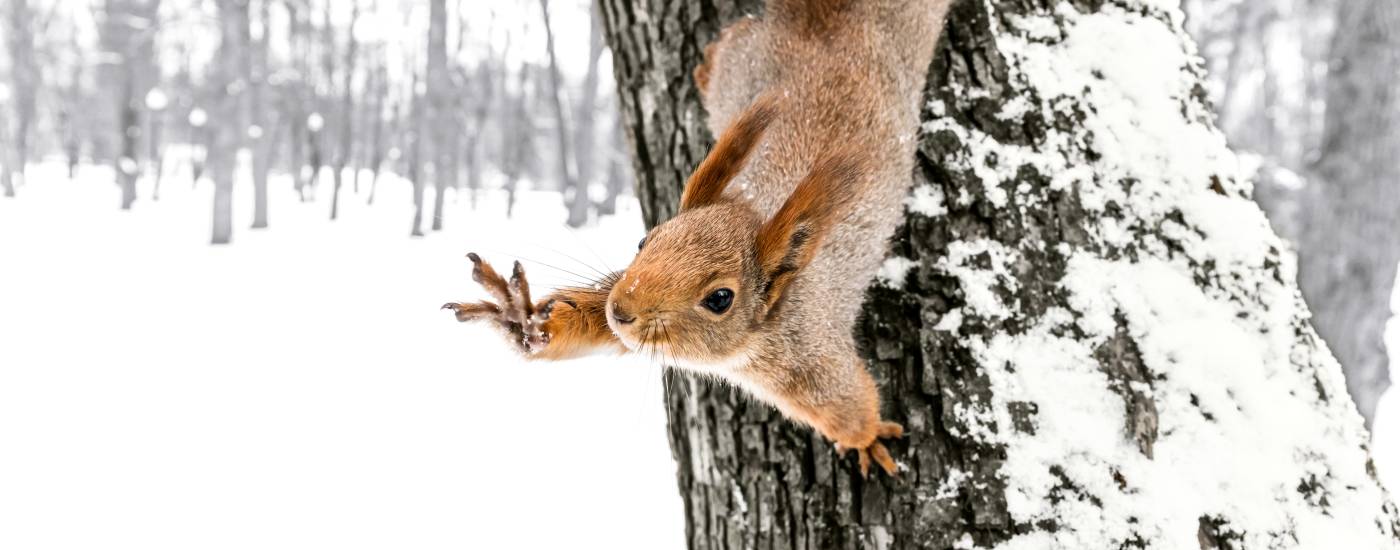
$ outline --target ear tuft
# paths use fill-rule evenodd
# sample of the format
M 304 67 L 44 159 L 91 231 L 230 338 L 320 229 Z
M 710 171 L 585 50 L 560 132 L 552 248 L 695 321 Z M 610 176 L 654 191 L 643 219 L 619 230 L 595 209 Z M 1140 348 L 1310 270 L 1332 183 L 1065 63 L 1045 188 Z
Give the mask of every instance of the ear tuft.
M 747 159 L 777 114 L 776 94 L 761 95 L 722 134 L 714 147 L 687 181 L 680 203 L 680 211 L 707 206 L 718 201 L 727 185 L 744 167 Z
M 765 280 L 765 314 L 780 300 L 788 284 L 814 257 L 822 241 L 854 200 L 857 183 L 862 171 L 858 156 L 848 151 L 839 151 L 820 158 L 776 213 L 759 230 L 756 246 L 758 260 Z

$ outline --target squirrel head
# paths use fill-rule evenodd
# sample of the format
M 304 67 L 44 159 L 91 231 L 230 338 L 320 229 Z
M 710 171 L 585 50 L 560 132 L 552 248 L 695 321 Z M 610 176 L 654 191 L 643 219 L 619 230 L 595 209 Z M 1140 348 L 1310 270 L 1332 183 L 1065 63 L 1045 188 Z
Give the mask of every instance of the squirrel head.
M 748 203 L 723 194 L 724 189 L 744 168 L 747 159 L 778 112 L 773 94 L 758 99 L 720 137 L 712 151 L 691 176 L 682 195 L 679 214 L 651 230 L 639 245 L 639 253 L 612 289 L 605 308 L 609 327 L 627 347 L 666 359 L 699 362 L 723 360 L 746 348 L 749 338 L 772 328 L 791 284 L 813 258 L 824 238 L 852 201 L 858 170 L 855 155 L 840 151 L 820 157 L 773 216 L 765 218 Z

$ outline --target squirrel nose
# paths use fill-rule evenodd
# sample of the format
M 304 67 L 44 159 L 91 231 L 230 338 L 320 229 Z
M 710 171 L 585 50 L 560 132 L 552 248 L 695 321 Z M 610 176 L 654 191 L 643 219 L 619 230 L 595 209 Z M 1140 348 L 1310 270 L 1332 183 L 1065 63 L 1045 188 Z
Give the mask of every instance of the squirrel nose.
M 636 320 L 637 317 L 627 314 L 618 302 L 613 302 L 612 307 L 613 318 L 620 324 L 630 324 Z

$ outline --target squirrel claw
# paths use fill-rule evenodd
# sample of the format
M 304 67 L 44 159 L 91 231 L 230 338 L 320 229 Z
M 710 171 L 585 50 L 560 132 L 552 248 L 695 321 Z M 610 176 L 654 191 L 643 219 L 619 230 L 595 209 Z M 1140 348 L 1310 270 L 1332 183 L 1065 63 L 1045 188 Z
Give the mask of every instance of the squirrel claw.
M 886 448 L 879 440 L 875 440 L 866 447 L 852 449 L 838 447 L 838 452 L 843 455 L 845 450 L 854 450 L 857 454 L 859 469 L 863 479 L 868 479 L 870 466 L 872 459 L 888 476 L 897 477 L 898 473 L 898 467 Z
M 896 477 L 899 468 L 880 439 L 895 439 L 904 437 L 904 431 L 902 426 L 896 422 L 881 421 L 876 428 L 876 438 L 864 447 L 849 447 L 840 443 L 835 444 L 837 453 L 844 456 L 849 451 L 856 451 L 861 477 L 868 479 L 869 470 L 872 459 L 888 476 Z
M 473 303 L 446 303 L 441 308 L 454 311 L 458 320 L 464 322 L 478 320 L 492 321 L 521 352 L 528 354 L 542 350 L 550 342 L 550 335 L 543 327 L 549 319 L 554 305 L 553 299 L 537 305 L 532 302 L 523 266 L 518 261 L 514 263 L 511 275 L 507 281 L 476 253 L 470 253 L 466 256 L 473 262 L 472 278 L 490 293 L 495 302 L 486 301 Z

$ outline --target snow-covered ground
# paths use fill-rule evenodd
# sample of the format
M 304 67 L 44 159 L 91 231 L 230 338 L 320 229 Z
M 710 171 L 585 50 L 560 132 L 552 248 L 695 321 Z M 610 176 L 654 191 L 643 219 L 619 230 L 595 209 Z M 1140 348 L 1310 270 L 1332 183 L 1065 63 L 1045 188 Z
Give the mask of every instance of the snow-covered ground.
M 607 357 L 552 364 L 523 363 L 485 327 L 461 325 L 439 307 L 443 302 L 484 296 L 470 279 L 465 252 L 476 251 L 505 267 L 517 255 L 583 274 L 582 263 L 620 268 L 629 260 L 642 229 L 635 202 L 588 230 L 568 231 L 556 193 L 525 193 L 514 220 L 505 220 L 502 196 L 489 195 L 475 212 L 464 198 L 448 206 L 445 232 L 410 240 L 411 194 L 403 180 L 384 180 L 374 207 L 347 191 L 339 222 L 327 222 L 329 187 L 322 186 L 319 204 L 297 204 L 287 179 L 274 179 L 270 231 L 250 232 L 250 190 L 238 188 L 233 246 L 209 247 L 210 189 L 168 178 L 158 204 L 144 190 L 134 212 L 121 213 L 110 173 L 92 167 L 70 183 L 56 164 L 39 167 L 15 200 L 0 200 L 0 548 L 285 549 L 334 548 L 683 548 L 683 514 L 666 439 L 659 372 L 641 361 Z M 529 261 L 528 272 L 541 288 L 576 277 Z
M 364 207 L 364 196 L 346 191 L 339 222 L 327 222 L 329 187 L 322 186 L 319 203 L 297 203 L 285 178 L 273 180 L 272 230 L 250 232 L 249 189 L 238 189 L 234 245 L 209 247 L 209 190 L 172 177 L 157 204 L 144 192 L 134 212 L 118 212 L 117 190 L 104 169 L 90 167 L 71 183 L 56 164 L 45 164 L 16 200 L 0 200 L 0 548 L 646 548 L 683 548 L 683 518 L 665 438 L 659 371 L 641 360 L 607 357 L 560 363 L 523 363 L 485 327 L 459 325 L 437 307 L 445 301 L 479 297 L 463 253 L 476 250 L 502 267 L 522 256 L 537 288 L 563 283 L 628 262 L 642 229 L 635 204 L 585 230 L 567 230 L 557 194 L 525 193 L 514 220 L 505 220 L 501 194 L 486 194 L 474 211 L 465 197 L 448 205 L 447 230 L 421 239 L 407 238 L 411 209 L 408 184 L 391 178 L 382 181 L 376 206 Z M 1400 397 L 1393 390 L 1382 403 L 1374 454 L 1387 486 L 1400 488 Z M 1400 349 L 1400 328 L 1392 324 L 1392 349 Z

